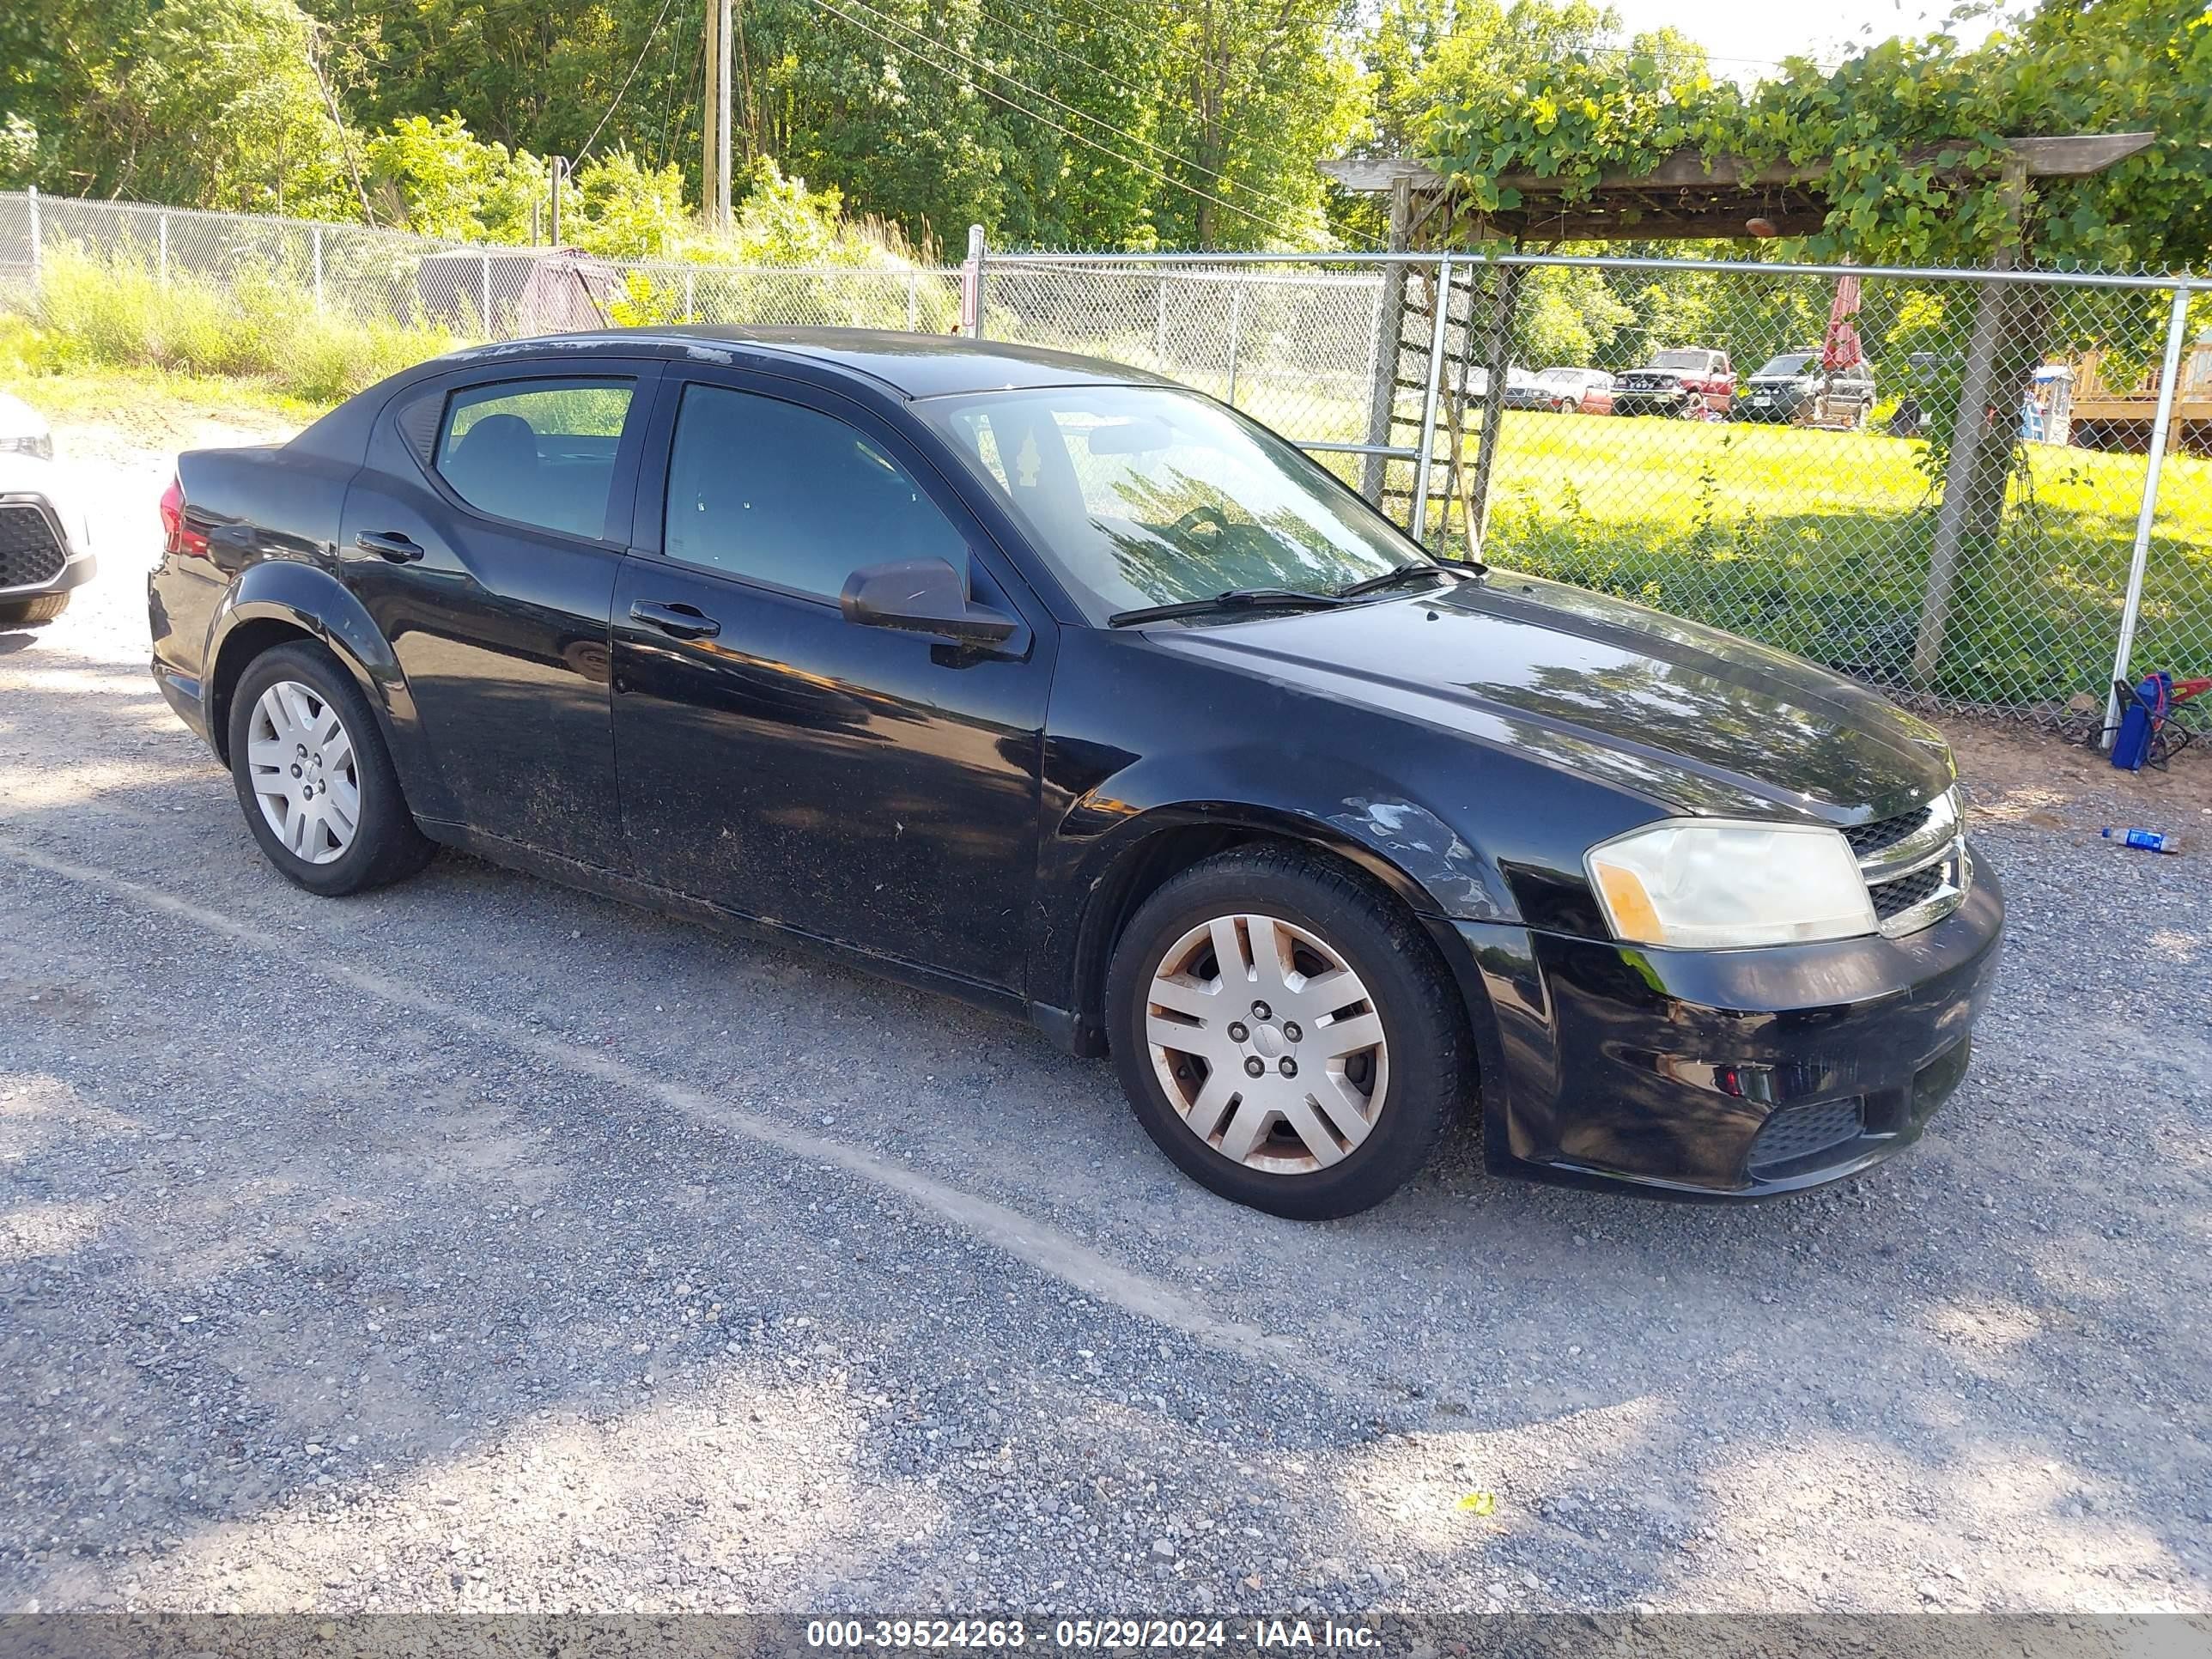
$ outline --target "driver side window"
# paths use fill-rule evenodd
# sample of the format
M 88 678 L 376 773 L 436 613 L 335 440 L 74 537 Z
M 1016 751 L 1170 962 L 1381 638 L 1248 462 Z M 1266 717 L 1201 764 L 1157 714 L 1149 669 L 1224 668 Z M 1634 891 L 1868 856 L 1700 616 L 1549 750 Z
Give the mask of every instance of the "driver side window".
M 968 552 L 964 538 L 902 467 L 864 434 L 835 416 L 773 397 L 695 383 L 684 391 L 670 456 L 663 546 L 667 557 L 833 601 L 856 568 L 897 560 L 941 558 L 967 578 Z

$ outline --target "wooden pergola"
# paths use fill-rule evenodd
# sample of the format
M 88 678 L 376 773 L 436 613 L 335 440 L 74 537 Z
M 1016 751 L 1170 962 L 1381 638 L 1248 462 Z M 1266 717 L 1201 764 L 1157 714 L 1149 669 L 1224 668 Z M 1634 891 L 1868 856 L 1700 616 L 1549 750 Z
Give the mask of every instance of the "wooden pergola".
M 1389 249 L 1395 252 L 1432 251 L 1441 255 L 1484 244 L 1759 239 L 1814 234 L 1826 224 L 1829 163 L 1760 162 L 1684 150 L 1665 155 L 1648 172 L 1609 171 L 1587 188 L 1531 173 L 1502 175 L 1492 182 L 1518 196 L 1514 208 L 1483 210 L 1457 180 L 1417 160 L 1353 157 L 1322 164 L 1322 171 L 1349 192 L 1389 197 Z M 1941 656 L 1954 585 L 1963 550 L 1973 536 L 1993 534 L 2003 497 L 2007 448 L 1993 441 L 1988 422 L 1957 420 L 1913 659 L 1915 680 L 1930 683 Z M 1911 160 L 1937 164 L 1938 177 L 1962 183 L 1994 179 L 2007 202 L 2012 232 L 1992 253 L 1991 270 L 2013 271 L 2027 263 L 2025 195 L 2029 180 L 2079 179 L 2099 173 L 2150 146 L 2154 132 L 2012 137 L 1993 165 L 1968 169 L 1965 143 L 1916 151 Z M 1463 489 L 1469 547 L 1479 550 L 1504 396 L 1514 308 L 1526 266 L 1502 264 L 1492 284 L 1483 345 L 1487 379 L 1474 465 Z M 2002 283 L 1981 283 L 1958 398 L 1962 412 L 2018 403 L 2020 388 L 2002 382 L 2034 346 L 2025 338 L 2027 307 L 2007 306 Z M 1395 419 L 1397 375 L 1378 376 L 1370 409 L 1368 494 L 1382 500 L 1382 459 Z M 1389 264 L 1377 361 L 1396 363 L 1405 327 L 1407 266 Z M 1460 418 L 1454 409 L 1452 476 L 1458 477 Z M 1476 318 L 1469 308 L 1465 350 L 1472 355 Z
M 1585 192 L 1557 178 L 1521 173 L 1498 177 L 1496 186 L 1518 193 L 1520 204 L 1510 210 L 1482 210 L 1470 203 L 1454 180 L 1424 162 L 1401 158 L 1347 159 L 1322 163 L 1321 171 L 1351 193 L 1391 196 L 1393 248 L 1438 250 L 1507 239 L 1522 244 L 1583 240 L 1674 240 L 1811 234 L 1823 228 L 1829 207 L 1825 192 L 1829 163 L 1758 162 L 1686 150 L 1668 155 L 1650 172 L 1607 172 Z M 2091 176 L 2148 147 L 2155 135 L 2139 132 L 2013 138 L 1995 173 L 2008 183 Z M 1915 155 L 1917 161 L 1942 161 L 1946 149 L 1934 146 Z M 1963 179 L 1964 145 L 1958 165 L 1938 176 Z

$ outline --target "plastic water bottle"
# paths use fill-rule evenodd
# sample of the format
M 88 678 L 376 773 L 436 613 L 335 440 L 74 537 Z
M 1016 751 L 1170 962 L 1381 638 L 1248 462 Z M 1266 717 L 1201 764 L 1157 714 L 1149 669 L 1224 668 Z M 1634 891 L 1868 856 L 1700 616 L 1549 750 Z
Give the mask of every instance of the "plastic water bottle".
M 2167 836 L 2145 829 L 2133 828 L 2119 830 L 2108 827 L 2101 831 L 2103 838 L 2120 840 L 2126 847 L 2162 854 L 2179 854 L 2179 849 Z

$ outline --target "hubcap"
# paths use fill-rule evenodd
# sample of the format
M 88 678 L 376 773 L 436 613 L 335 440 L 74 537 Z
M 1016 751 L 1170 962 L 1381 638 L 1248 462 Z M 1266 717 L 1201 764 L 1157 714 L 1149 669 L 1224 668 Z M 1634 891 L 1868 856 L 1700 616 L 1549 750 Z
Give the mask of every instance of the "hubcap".
M 1387 1047 L 1379 1015 L 1360 979 L 1337 951 L 1313 933 L 1275 917 L 1243 915 L 1217 918 L 1193 928 L 1173 944 L 1157 963 L 1147 994 L 1146 1041 L 1157 1076 L 1187 1127 L 1216 1152 L 1245 1167 L 1277 1174 L 1309 1174 L 1339 1163 L 1364 1143 L 1384 1109 L 1389 1078 Z
M 354 840 L 360 811 L 359 781 L 353 741 L 337 712 L 311 686 L 287 680 L 271 684 L 256 702 L 247 735 L 247 762 L 252 787 L 264 819 L 286 849 L 313 865 L 329 863 L 343 855 Z

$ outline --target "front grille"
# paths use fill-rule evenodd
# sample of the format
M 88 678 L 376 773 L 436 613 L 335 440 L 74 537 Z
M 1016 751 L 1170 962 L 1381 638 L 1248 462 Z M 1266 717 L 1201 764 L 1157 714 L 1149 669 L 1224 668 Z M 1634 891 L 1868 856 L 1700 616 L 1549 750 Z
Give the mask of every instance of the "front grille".
M 1872 886 L 1869 890 L 1878 920 L 1887 921 L 1936 896 L 1947 884 L 1948 862 L 1940 861 L 1905 876 Z
M 46 584 L 59 575 L 66 562 L 66 553 L 44 510 L 30 502 L 0 503 L 0 589 Z
M 1948 916 L 1962 903 L 1972 872 L 1960 830 L 1956 791 L 1947 791 L 1917 810 L 1844 830 L 1857 861 L 1881 930 L 1890 937 L 1900 937 Z
M 1748 1171 L 1754 1176 L 1786 1172 L 1787 1167 L 1856 1139 L 1863 1133 L 1864 1124 L 1862 1101 L 1854 1098 L 1783 1108 L 1768 1116 L 1753 1140 L 1748 1159 Z
M 1909 837 L 1928 822 L 1933 807 L 1924 805 L 1906 813 L 1847 829 L 1843 832 L 1855 855 L 1863 861 Z

